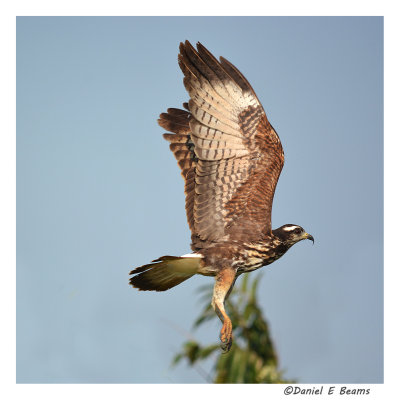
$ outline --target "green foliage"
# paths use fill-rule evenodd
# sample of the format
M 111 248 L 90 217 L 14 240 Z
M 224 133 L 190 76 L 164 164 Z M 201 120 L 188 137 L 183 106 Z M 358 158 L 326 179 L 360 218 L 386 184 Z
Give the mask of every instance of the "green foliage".
M 257 302 L 257 289 L 261 275 L 256 276 L 252 281 L 248 274 L 244 274 L 240 285 L 234 288 L 229 298 L 226 302 L 226 310 L 231 319 L 233 324 L 234 342 L 230 351 L 225 354 L 221 352 L 219 343 L 203 346 L 195 341 L 189 341 L 183 344 L 183 350 L 174 357 L 173 365 L 185 359 L 193 366 L 213 355 L 218 357 L 213 368 L 213 383 L 289 383 L 282 377 L 282 373 L 278 368 L 278 359 L 270 335 L 268 325 Z M 209 303 L 212 296 L 212 286 L 207 285 L 201 288 L 201 299 L 208 302 L 194 324 L 195 328 L 217 316 Z

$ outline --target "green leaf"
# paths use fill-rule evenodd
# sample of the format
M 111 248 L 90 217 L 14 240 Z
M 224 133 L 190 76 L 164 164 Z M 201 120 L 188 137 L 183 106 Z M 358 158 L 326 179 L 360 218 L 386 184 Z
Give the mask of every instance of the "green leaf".
M 220 349 L 220 345 L 218 344 L 214 344 L 216 345 L 211 345 L 204 348 L 200 350 L 200 352 L 199 357 L 203 359 L 206 358 L 214 352 Z

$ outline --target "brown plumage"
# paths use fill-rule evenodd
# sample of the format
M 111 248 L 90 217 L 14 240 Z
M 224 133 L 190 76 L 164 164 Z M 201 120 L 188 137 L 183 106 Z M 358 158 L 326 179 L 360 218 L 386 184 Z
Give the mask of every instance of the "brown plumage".
M 247 79 L 228 61 L 221 57 L 219 62 L 200 42 L 195 50 L 188 41 L 180 44 L 179 65 L 184 75 L 184 85 L 190 97 L 189 102 L 183 104 L 185 110 L 170 108 L 160 115 L 159 125 L 171 133 L 164 134 L 177 161 L 185 181 L 186 209 L 187 219 L 192 235 L 192 255 L 180 257 L 165 256 L 149 264 L 131 271 L 132 276 L 130 283 L 141 290 L 166 290 L 184 281 L 196 273 L 216 277 L 212 305 L 223 323 L 221 337 L 223 350 L 229 350 L 232 342 L 232 325 L 224 309 L 224 302 L 239 274 L 257 269 L 278 259 L 296 242 L 306 238 L 313 240 L 300 226 L 288 224 L 271 231 L 271 216 L 274 193 L 284 162 L 284 154 L 279 137 L 269 122 L 262 106 Z

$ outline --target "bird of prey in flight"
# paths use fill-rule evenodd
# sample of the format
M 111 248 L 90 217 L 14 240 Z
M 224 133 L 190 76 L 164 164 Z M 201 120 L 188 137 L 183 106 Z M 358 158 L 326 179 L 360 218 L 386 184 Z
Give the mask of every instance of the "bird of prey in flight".
M 284 154 L 279 136 L 271 125 L 261 104 L 250 84 L 238 69 L 223 57 L 217 60 L 201 43 L 197 43 L 197 50 L 188 41 L 180 44 L 178 62 L 184 76 L 183 83 L 191 99 L 182 105 L 184 109 L 170 108 L 159 116 L 158 124 L 171 133 L 164 134 L 177 161 L 185 182 L 186 208 L 187 219 L 191 232 L 191 248 L 193 253 L 179 257 L 164 256 L 131 271 L 130 285 L 140 290 L 165 291 L 181 283 L 196 274 L 215 277 L 215 283 L 212 300 L 212 306 L 223 324 L 220 336 L 222 350 L 229 351 L 232 344 L 232 323 L 224 308 L 224 304 L 239 274 L 253 271 L 277 260 L 294 244 L 304 239 L 315 240 L 300 226 L 288 223 L 272 231 L 271 224 L 271 213 L 274 193 L 284 162 Z

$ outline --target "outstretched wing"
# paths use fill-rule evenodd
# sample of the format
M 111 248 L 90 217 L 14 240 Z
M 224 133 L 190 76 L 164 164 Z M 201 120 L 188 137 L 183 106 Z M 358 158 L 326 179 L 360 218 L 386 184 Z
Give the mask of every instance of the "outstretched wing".
M 221 57 L 219 62 L 202 44 L 197 43 L 197 52 L 188 41 L 180 44 L 179 64 L 184 76 L 184 85 L 190 96 L 189 103 L 183 104 L 187 110 L 171 109 L 160 115 L 159 124 L 174 134 L 165 134 L 164 137 L 171 143 L 170 147 L 176 157 L 185 181 L 186 210 L 194 247 L 202 247 L 205 243 L 228 240 L 253 241 L 271 233 L 271 212 L 274 193 L 284 161 L 284 155 L 279 137 L 268 121 L 262 106 L 252 88 L 244 76 L 228 61 Z

